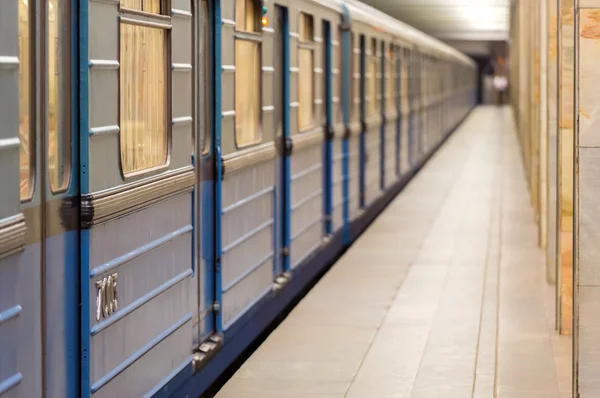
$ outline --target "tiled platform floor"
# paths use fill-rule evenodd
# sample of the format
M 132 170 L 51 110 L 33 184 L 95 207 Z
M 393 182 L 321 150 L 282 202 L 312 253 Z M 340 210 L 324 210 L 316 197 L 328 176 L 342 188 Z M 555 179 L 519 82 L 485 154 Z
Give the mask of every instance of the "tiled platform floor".
M 537 248 L 537 235 L 509 108 L 479 107 L 474 112 L 419 174 L 237 372 L 218 394 L 218 398 L 486 398 L 570 398 L 570 337 L 558 337 L 553 329 L 554 305 L 551 287 L 545 283 L 543 251 Z

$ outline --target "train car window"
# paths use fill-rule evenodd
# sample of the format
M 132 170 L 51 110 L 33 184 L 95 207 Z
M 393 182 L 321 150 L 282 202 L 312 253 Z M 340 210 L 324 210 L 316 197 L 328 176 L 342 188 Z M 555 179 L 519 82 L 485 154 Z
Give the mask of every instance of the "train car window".
M 122 8 L 124 8 L 156 14 L 167 14 L 163 8 L 163 0 L 120 0 L 120 4 Z
M 259 143 L 261 139 L 260 119 L 261 115 L 261 99 L 260 95 L 261 73 L 261 37 L 258 33 L 258 26 L 257 17 L 260 13 L 256 10 L 257 4 L 252 0 L 236 0 L 236 30 L 254 34 L 235 38 L 235 134 L 237 147 L 243 147 Z
M 155 168 L 163 165 L 167 162 L 168 146 L 168 89 L 167 46 L 168 36 L 167 32 L 169 25 L 165 24 L 138 22 L 134 23 L 121 21 L 120 32 L 120 138 L 122 170 L 125 175 Z M 123 0 L 122 4 L 129 6 L 141 5 L 143 11 L 161 12 L 161 0 L 146 0 L 142 2 L 130 0 Z
M 299 131 L 303 131 L 309 129 L 314 126 L 314 44 L 314 21 L 312 16 L 301 12 L 299 24 L 299 52 L 298 56 L 299 60 L 298 89 L 298 100 L 299 104 L 298 115 L 298 123 Z
M 367 77 L 368 85 L 368 116 L 371 116 L 377 112 L 377 84 L 376 80 L 377 76 L 377 41 L 374 37 L 371 42 L 370 54 L 368 58 L 368 73 Z
M 246 32 L 258 32 L 258 23 L 257 16 L 259 15 L 256 9 L 256 5 L 254 0 L 236 0 L 236 30 Z
M 48 88 L 48 107 L 47 111 L 48 145 L 47 151 L 48 155 L 48 174 L 50 186 L 54 192 L 63 190 L 68 186 L 70 174 L 70 125 L 67 118 L 67 110 L 69 106 L 69 93 L 65 76 L 70 75 L 64 71 L 68 64 L 68 57 L 63 51 L 69 47 L 64 45 L 68 39 L 67 31 L 69 24 L 65 23 L 66 8 L 66 0 L 48 0 L 48 34 L 47 38 L 48 54 L 48 66 L 47 70 Z
M 386 74 L 385 78 L 386 86 L 386 105 L 388 109 L 395 109 L 395 72 L 394 74 L 395 66 L 395 50 L 394 45 L 390 44 L 386 53 Z
M 300 42 L 312 42 L 314 39 L 314 21 L 313 16 L 305 13 L 301 13 L 300 15 L 299 30 L 298 34 Z
M 18 13 L 19 69 L 19 128 L 20 150 L 20 199 L 25 200 L 32 196 L 33 180 L 33 170 L 35 150 L 33 138 L 31 134 L 30 114 L 31 108 L 31 58 L 30 19 L 31 15 L 28 0 L 19 0 Z

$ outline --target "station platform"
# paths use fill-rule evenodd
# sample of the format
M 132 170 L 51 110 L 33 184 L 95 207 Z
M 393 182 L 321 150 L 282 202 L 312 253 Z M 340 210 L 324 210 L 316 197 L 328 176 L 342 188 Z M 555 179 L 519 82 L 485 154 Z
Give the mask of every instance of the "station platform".
M 537 235 L 510 107 L 478 107 L 473 112 L 410 183 L 272 333 L 217 394 L 218 398 L 488 398 L 565 398 L 571 396 L 571 338 L 555 332 L 554 288 L 545 282 L 544 250 L 538 248 Z

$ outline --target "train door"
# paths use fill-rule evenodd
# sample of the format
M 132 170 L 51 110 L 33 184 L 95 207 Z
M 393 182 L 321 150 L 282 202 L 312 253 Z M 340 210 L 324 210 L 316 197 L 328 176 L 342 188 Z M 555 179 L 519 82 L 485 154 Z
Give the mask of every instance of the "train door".
M 323 179 L 324 194 L 323 195 L 323 212 L 325 219 L 324 228 L 324 232 L 326 236 L 333 233 L 333 199 L 334 195 L 333 170 L 334 165 L 333 160 L 334 144 L 335 140 L 333 106 L 333 91 L 332 54 L 331 25 L 329 21 L 323 21 L 323 36 L 324 82 L 325 114 L 325 143 L 323 149 L 324 168 Z
M 198 9 L 194 32 L 194 60 L 196 68 L 194 89 L 196 120 L 194 131 L 195 143 L 195 149 L 194 162 L 196 169 L 195 210 L 195 258 L 198 274 L 198 317 L 197 332 L 193 335 L 198 339 L 196 343 L 204 342 L 215 333 L 215 285 L 214 280 L 215 240 L 215 214 L 214 210 L 215 202 L 214 196 L 215 192 L 215 151 L 213 145 L 214 141 L 212 124 L 214 120 L 210 98 L 214 98 L 214 86 L 210 83 L 214 82 L 213 67 L 214 55 L 210 45 L 210 12 L 207 0 L 200 0 L 198 5 Z
M 340 152 L 334 157 L 335 163 L 339 165 L 340 171 L 336 173 L 342 186 L 340 202 L 342 207 L 341 211 L 342 239 L 344 245 L 348 245 L 350 241 L 350 218 L 355 209 L 359 207 L 358 200 L 359 194 L 358 171 L 358 149 L 353 156 L 356 166 L 351 168 L 351 161 L 350 143 L 351 139 L 358 140 L 351 136 L 351 127 L 352 115 L 355 108 L 354 103 L 358 90 L 355 90 L 356 82 L 353 71 L 360 69 L 354 66 L 356 58 L 354 53 L 355 35 L 347 27 L 349 19 L 349 10 L 343 6 L 343 15 L 340 27 L 340 51 L 338 52 L 341 78 L 339 82 L 341 121 L 344 133 L 341 139 Z M 356 205 L 351 209 L 351 194 L 355 199 L 352 203 Z M 353 174 L 354 178 L 350 179 Z
M 347 84 L 342 84 L 342 90 L 347 89 L 342 95 L 345 112 L 345 130 L 343 142 L 343 169 L 344 193 L 343 197 L 345 210 L 344 215 L 345 235 L 344 244 L 349 244 L 350 223 L 361 214 L 361 201 L 363 189 L 363 173 L 362 126 L 362 109 L 363 105 L 362 92 L 363 83 L 362 66 L 364 50 L 358 32 L 353 32 L 345 29 L 343 34 L 344 48 L 344 60 L 342 67 Z M 350 24 L 349 14 L 346 9 L 344 19 L 344 24 Z
M 382 131 L 382 162 L 384 166 L 383 171 L 383 189 L 388 189 L 394 184 L 398 177 L 397 168 L 398 150 L 398 125 L 399 115 L 397 109 L 397 93 L 396 80 L 397 82 L 396 61 L 397 57 L 396 50 L 396 45 L 391 42 L 387 43 L 383 42 L 383 54 L 381 58 L 384 65 L 383 70 L 384 82 L 382 91 L 383 95 L 382 114 L 383 124 Z
M 331 144 L 331 157 L 329 162 L 331 170 L 330 219 L 331 233 L 335 234 L 344 228 L 346 209 L 345 193 L 347 189 L 347 178 L 344 178 L 347 167 L 347 158 L 345 154 L 345 137 L 346 126 L 344 120 L 344 105 L 348 102 L 343 98 L 344 94 L 350 87 L 343 88 L 344 84 L 349 87 L 350 83 L 346 78 L 345 71 L 349 69 L 349 65 L 344 66 L 343 55 L 345 51 L 344 46 L 344 37 L 349 35 L 349 32 L 345 32 L 340 23 L 332 23 L 330 27 L 330 54 L 329 59 L 330 77 L 330 93 L 327 98 L 331 98 L 331 127 L 332 133 Z
M 234 335 L 249 319 L 256 304 L 272 294 L 276 253 L 274 245 L 275 239 L 275 229 L 278 222 L 276 211 L 276 198 L 278 158 L 275 131 L 273 91 L 269 89 L 273 83 L 275 69 L 271 59 L 273 30 L 268 23 L 267 8 L 253 0 L 236 0 L 235 7 L 223 7 L 223 16 L 214 16 L 215 30 L 220 33 L 213 38 L 218 55 L 215 59 L 215 85 L 220 92 L 215 93 L 215 141 L 217 176 L 215 200 L 216 248 L 215 267 L 216 303 L 219 309 L 216 328 L 227 336 Z
M 425 151 L 424 146 L 425 146 L 426 134 L 424 122 L 424 108 L 423 77 L 423 57 L 421 52 L 417 51 L 415 59 L 415 65 L 416 79 L 415 81 L 416 91 L 417 127 L 418 138 L 417 157 L 417 162 L 420 163 L 423 159 Z
M 359 65 L 360 75 L 359 91 L 360 103 L 360 114 L 361 128 L 359 146 L 359 190 L 360 194 L 359 201 L 359 207 L 361 208 L 365 207 L 366 175 L 366 164 L 368 160 L 366 149 L 365 135 L 366 133 L 366 122 L 365 122 L 367 110 L 366 97 L 367 99 L 367 89 L 366 70 L 367 66 L 366 51 L 366 39 L 365 35 L 360 35 L 359 47 L 360 55 Z
M 0 395 L 29 397 L 52 396 L 73 397 L 77 395 L 78 299 L 78 197 L 75 121 L 77 117 L 72 101 L 77 79 L 74 67 L 71 2 L 58 0 L 38 1 L 20 0 L 0 3 L 0 90 L 2 97 L 0 116 L 4 129 L 0 128 L 0 305 Z
M 321 34 L 322 24 L 316 23 L 320 20 L 317 8 L 303 10 L 292 15 L 297 22 L 297 34 L 291 41 L 291 49 L 297 54 L 295 65 L 290 68 L 290 97 L 297 100 L 290 105 L 290 141 L 294 150 L 286 152 L 290 157 L 289 179 L 290 183 L 289 224 L 289 254 L 290 268 L 294 268 L 305 262 L 322 244 L 323 232 L 323 145 L 324 136 L 323 99 L 323 75 L 321 46 L 322 38 Z

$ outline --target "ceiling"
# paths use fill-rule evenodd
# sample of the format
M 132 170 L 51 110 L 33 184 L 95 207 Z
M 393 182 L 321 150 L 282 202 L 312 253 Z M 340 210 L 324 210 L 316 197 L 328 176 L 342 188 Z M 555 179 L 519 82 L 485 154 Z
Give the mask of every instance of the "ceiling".
M 364 2 L 408 24 L 444 41 L 503 41 L 508 39 L 510 0 L 361 0 Z

